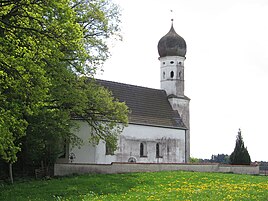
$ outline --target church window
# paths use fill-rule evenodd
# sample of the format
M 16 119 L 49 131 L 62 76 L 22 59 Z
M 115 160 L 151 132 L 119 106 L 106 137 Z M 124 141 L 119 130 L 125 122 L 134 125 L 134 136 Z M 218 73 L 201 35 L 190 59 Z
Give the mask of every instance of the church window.
M 170 64 L 174 64 L 174 61 L 170 61 Z
M 141 144 L 140 142 L 140 157 L 146 157 L 146 143 L 142 142 Z
M 106 150 L 105 152 L 107 152 L 104 154 L 109 155 L 114 155 L 114 151 L 111 145 L 109 145 L 111 144 L 106 142 L 105 146 Z
M 162 157 L 161 151 L 161 147 L 160 143 L 156 143 L 156 158 L 158 158 Z
M 165 72 L 163 72 L 163 79 L 165 79 Z
M 66 158 L 67 157 L 68 158 L 67 154 L 68 156 L 68 145 L 66 140 L 65 140 L 61 143 L 60 147 L 61 145 L 61 151 L 58 157 L 61 158 Z
M 173 78 L 174 76 L 174 72 L 172 70 L 170 73 L 170 77 Z

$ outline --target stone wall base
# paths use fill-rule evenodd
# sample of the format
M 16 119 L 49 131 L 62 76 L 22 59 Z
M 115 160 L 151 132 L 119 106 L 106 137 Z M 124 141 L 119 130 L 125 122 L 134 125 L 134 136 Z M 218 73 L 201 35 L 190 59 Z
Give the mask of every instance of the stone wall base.
M 184 171 L 205 172 L 218 172 L 227 173 L 244 174 L 259 175 L 259 166 L 255 165 L 248 166 L 244 165 L 234 165 L 210 164 L 194 164 L 162 163 L 116 163 L 109 164 L 86 164 L 70 163 L 54 164 L 54 176 L 61 176 L 75 174 L 97 173 L 110 174 L 122 173 L 141 172 L 147 172 L 170 171 Z

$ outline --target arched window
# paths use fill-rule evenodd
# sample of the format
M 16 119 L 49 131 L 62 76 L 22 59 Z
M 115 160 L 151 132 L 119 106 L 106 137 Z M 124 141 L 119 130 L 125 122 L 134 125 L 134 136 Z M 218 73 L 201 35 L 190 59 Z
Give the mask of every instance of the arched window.
M 65 140 L 61 143 L 60 147 L 61 145 L 61 149 L 60 152 L 61 150 L 59 157 L 60 158 L 68 158 L 68 153 L 67 155 L 69 148 L 68 147 L 67 140 Z
M 163 72 L 163 79 L 165 79 L 165 72 Z
M 140 157 L 147 157 L 147 147 L 146 142 L 141 142 L 140 145 Z
M 179 72 L 179 79 L 182 79 L 182 74 L 183 73 Z
M 114 155 L 114 151 L 111 146 L 112 145 L 106 142 L 105 146 L 106 150 L 106 153 L 104 154 L 109 155 Z
M 140 143 L 140 155 L 141 157 L 144 156 L 144 144 L 142 143 Z
M 173 78 L 174 76 L 174 72 L 172 70 L 170 73 L 170 77 Z
M 160 146 L 158 142 L 156 145 L 156 158 L 159 158 L 160 156 Z

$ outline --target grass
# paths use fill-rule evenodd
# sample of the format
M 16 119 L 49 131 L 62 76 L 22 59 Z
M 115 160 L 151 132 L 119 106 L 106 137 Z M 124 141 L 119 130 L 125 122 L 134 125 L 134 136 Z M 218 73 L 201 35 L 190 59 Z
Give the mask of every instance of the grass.
M 239 175 L 233 174 L 209 173 L 186 172 L 178 171 L 170 172 L 141 173 L 121 174 L 95 174 L 78 176 L 66 177 L 56 179 L 35 181 L 18 182 L 13 185 L 0 184 L 0 200 L 10 200 L 14 201 L 27 200 L 83 200 L 87 201 L 102 200 L 175 200 L 251 200 L 268 200 L 268 177 L 262 176 Z

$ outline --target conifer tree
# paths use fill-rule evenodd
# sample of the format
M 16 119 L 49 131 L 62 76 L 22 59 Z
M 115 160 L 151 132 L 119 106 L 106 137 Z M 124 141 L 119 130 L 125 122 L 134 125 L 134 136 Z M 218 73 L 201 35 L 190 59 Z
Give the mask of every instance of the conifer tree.
M 230 156 L 230 164 L 235 165 L 250 165 L 251 161 L 251 159 L 247 149 L 244 145 L 243 139 L 241 134 L 241 130 L 239 128 L 238 134 L 236 138 L 236 143 L 235 148 L 231 155 Z

